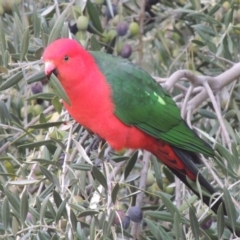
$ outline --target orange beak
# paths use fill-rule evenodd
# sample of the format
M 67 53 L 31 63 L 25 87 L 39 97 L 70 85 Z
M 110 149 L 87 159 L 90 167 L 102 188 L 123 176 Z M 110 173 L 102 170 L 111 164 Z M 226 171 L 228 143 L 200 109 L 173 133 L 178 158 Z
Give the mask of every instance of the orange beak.
M 56 68 L 56 67 L 52 61 L 46 61 L 45 64 L 45 74 L 48 76 L 50 76 L 52 73 Z

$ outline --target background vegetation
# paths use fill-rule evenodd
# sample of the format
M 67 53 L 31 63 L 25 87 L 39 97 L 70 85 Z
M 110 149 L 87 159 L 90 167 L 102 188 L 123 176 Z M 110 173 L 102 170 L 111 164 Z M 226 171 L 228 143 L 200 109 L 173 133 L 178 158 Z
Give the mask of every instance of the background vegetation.
M 240 99 L 238 78 L 240 74 L 239 54 L 240 44 L 240 2 L 236 0 L 223 1 L 215 0 L 145 0 L 124 0 L 66 1 L 0 0 L 0 200 L 0 238 L 5 239 L 52 239 L 128 239 L 132 237 L 136 239 L 231 239 L 235 238 L 225 226 L 230 224 L 233 230 L 239 231 L 240 226 L 237 221 L 239 209 L 239 174 L 240 114 L 239 109 Z M 226 202 L 228 218 L 224 217 L 222 207 L 216 216 L 193 194 L 175 178 L 154 156 L 142 151 L 134 152 L 128 150 L 117 153 L 111 150 L 106 158 L 107 143 L 75 123 L 63 108 L 60 99 L 66 97 L 57 82 L 51 79 L 50 84 L 44 75 L 41 57 L 44 48 L 51 42 L 60 37 L 69 37 L 78 39 L 87 49 L 104 51 L 116 55 L 120 55 L 141 66 L 156 78 L 172 95 L 182 111 L 182 115 L 195 130 L 216 149 L 216 159 L 203 159 L 205 166 L 201 167 L 202 174 L 218 189 L 223 189 L 223 196 Z

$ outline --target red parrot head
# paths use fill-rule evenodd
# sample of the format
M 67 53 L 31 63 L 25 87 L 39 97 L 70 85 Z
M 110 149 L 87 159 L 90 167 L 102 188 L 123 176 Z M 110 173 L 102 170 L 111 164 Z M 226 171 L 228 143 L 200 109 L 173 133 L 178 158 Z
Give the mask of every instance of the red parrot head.
M 84 49 L 77 41 L 69 39 L 58 39 L 50 44 L 45 50 L 43 54 L 43 60 L 45 64 L 45 73 L 48 77 L 49 76 L 53 73 L 58 77 L 62 84 L 64 84 L 64 79 L 72 79 L 68 77 L 74 75 L 74 70 L 77 70 L 79 73 L 79 68 L 81 73 L 84 73 L 85 69 L 84 57 L 86 52 Z

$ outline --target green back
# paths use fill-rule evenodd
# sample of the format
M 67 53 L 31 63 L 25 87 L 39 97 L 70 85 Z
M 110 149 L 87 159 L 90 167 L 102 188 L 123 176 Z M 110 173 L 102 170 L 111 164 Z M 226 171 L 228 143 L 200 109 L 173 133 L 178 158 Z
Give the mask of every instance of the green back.
M 115 113 L 117 117 L 127 125 L 133 125 L 152 136 L 165 141 L 176 147 L 190 151 L 197 152 L 210 156 L 214 155 L 212 148 L 195 134 L 195 132 L 189 128 L 183 119 L 181 118 L 180 111 L 175 103 L 166 91 L 145 71 L 136 65 L 132 64 L 130 61 L 100 52 L 90 52 L 94 58 L 101 71 L 105 76 L 112 89 L 112 96 L 115 107 Z

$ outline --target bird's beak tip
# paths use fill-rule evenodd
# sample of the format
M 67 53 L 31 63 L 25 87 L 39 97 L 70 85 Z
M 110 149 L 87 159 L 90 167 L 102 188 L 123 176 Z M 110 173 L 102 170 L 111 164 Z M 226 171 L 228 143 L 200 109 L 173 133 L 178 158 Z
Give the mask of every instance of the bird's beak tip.
M 48 76 L 50 76 L 52 73 L 56 68 L 56 67 L 52 61 L 46 61 L 44 65 L 45 65 L 44 70 L 45 68 L 45 74 Z

